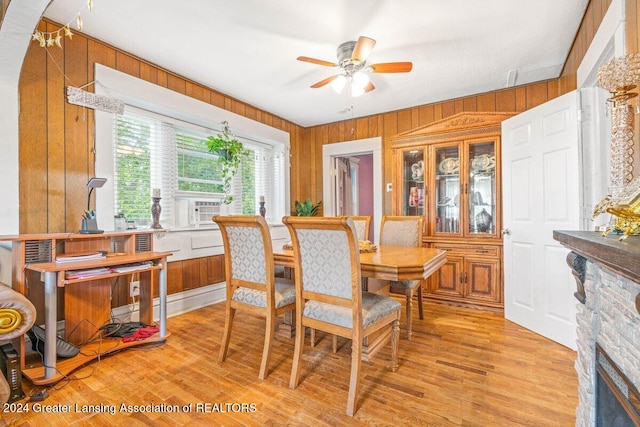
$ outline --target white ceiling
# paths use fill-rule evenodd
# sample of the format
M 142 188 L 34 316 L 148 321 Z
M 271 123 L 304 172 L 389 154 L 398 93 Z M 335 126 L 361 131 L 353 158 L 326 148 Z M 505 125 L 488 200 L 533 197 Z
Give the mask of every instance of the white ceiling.
M 93 11 L 88 11 L 87 0 L 53 0 L 44 15 L 61 24 L 69 23 L 75 29 L 76 15 L 80 12 L 84 25 L 82 32 L 162 67 L 304 127 L 375 114 L 505 88 L 511 70 L 515 70 L 515 85 L 558 77 L 584 13 L 588 0 L 223 0 L 94 0 Z M 366 63 L 412 61 L 414 70 L 405 74 L 371 74 L 376 89 L 357 98 L 336 94 L 329 85 L 314 90 L 308 86 L 334 74 L 338 70 L 295 60 L 299 55 L 335 62 L 337 47 L 343 42 L 357 39 L 362 34 L 378 41 Z M 352 111 L 344 112 L 352 104 Z

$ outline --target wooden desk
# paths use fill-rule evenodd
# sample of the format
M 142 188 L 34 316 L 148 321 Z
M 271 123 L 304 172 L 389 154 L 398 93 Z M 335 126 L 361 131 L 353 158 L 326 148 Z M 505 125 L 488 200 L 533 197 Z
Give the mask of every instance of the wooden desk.
M 153 342 L 165 341 L 168 335 L 166 326 L 167 308 L 167 258 L 171 253 L 153 251 L 153 231 L 145 230 L 88 235 L 82 234 L 56 234 L 0 236 L 0 240 L 12 240 L 13 278 L 13 288 L 27 295 L 27 281 L 33 289 L 39 283 L 44 283 L 44 293 L 43 297 L 45 333 L 44 354 L 44 363 L 27 364 L 25 360 L 24 337 L 20 338 L 21 372 L 35 384 L 50 384 L 58 381 L 75 369 L 103 355 L 132 346 Z M 140 274 L 140 321 L 147 324 L 153 324 L 153 312 L 154 276 L 158 276 L 159 318 L 159 333 L 143 340 L 123 343 L 120 338 L 104 338 L 85 344 L 96 333 L 98 328 L 111 320 L 111 294 L 113 282 L 117 277 L 134 274 Z M 58 361 L 56 353 L 57 291 L 58 287 L 64 287 L 65 339 L 76 344 L 82 344 L 80 353 L 75 357 Z M 55 259 L 62 253 L 105 251 L 108 255 L 101 259 L 61 263 L 56 263 Z M 65 279 L 65 272 L 110 266 L 109 271 L 94 276 L 75 279 Z M 135 271 L 116 271 L 111 269 L 122 265 L 147 262 L 151 264 Z
M 360 259 L 361 277 L 366 278 L 373 278 L 385 280 L 422 280 L 426 279 L 446 263 L 446 251 L 432 248 L 416 247 L 390 246 L 380 245 L 375 253 L 360 253 Z M 375 354 L 390 338 L 390 331 L 377 337 L 366 337 L 363 346 L 363 360 L 370 360 Z M 274 261 L 276 265 L 293 268 L 294 264 L 293 251 L 280 248 L 274 248 Z M 285 318 L 285 327 L 293 331 L 295 327 L 291 313 L 286 313 Z

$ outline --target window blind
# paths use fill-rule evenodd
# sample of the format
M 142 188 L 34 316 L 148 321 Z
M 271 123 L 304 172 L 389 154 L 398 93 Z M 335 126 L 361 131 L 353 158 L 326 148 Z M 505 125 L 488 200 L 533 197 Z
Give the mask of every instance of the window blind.
M 217 160 L 217 155 L 209 152 L 206 138 L 219 132 L 176 119 L 126 105 L 124 115 L 114 117 L 114 164 L 115 214 L 123 213 L 127 218 L 142 224 L 150 223 L 151 189 L 160 188 L 162 196 L 161 223 L 171 226 L 178 215 L 175 211 L 178 206 L 177 199 L 222 198 L 222 186 L 221 167 Z M 285 169 L 286 159 L 283 146 L 266 144 L 242 137 L 236 137 L 243 143 L 244 147 L 240 168 L 232 182 L 232 194 L 235 201 L 228 207 L 228 213 L 253 215 L 258 212 L 260 195 L 265 197 L 268 221 L 276 221 L 284 215 L 286 198 Z

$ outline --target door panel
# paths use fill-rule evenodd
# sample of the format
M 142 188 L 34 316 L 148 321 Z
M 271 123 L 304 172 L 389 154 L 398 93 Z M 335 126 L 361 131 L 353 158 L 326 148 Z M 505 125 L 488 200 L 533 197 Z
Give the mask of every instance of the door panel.
M 567 250 L 553 239 L 553 230 L 579 230 L 579 197 L 577 95 L 574 91 L 525 112 L 503 122 L 502 133 L 503 205 L 504 228 L 511 232 L 504 237 L 505 317 L 521 325 L 575 350 L 575 300 L 571 294 L 575 285 L 565 262 Z
M 464 297 L 460 279 L 462 272 L 462 258 L 447 254 L 447 261 L 432 277 L 432 293 L 440 295 L 462 297 Z
M 529 310 L 532 316 L 534 308 L 534 290 L 532 285 L 534 269 L 533 256 L 534 249 L 533 245 L 525 242 L 513 242 L 511 245 L 511 257 L 512 275 L 513 279 L 509 284 L 510 303 L 518 306 L 519 310 Z M 505 257 L 507 256 L 505 249 Z M 505 277 L 507 275 L 505 270 Z
M 467 257 L 465 260 L 465 271 L 467 275 L 465 282 L 467 289 L 466 294 L 467 298 L 477 299 L 495 302 L 499 302 L 500 298 L 500 294 L 499 289 L 496 289 L 496 284 L 500 283 L 498 276 L 499 274 L 499 261 L 488 259 Z

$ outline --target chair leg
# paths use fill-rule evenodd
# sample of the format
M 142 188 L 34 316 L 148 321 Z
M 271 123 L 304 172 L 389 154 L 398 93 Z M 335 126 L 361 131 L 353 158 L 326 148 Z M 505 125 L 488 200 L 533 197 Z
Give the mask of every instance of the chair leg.
M 338 336 L 334 334 L 333 336 L 332 345 L 332 349 L 333 353 L 337 353 L 338 347 Z
M 264 380 L 268 374 L 268 367 L 270 356 L 271 348 L 273 340 L 274 333 L 275 313 L 272 311 L 267 314 L 266 319 L 266 327 L 262 358 L 259 375 L 259 379 Z
M 316 341 L 316 331 L 314 328 L 310 328 L 310 345 L 312 348 L 315 347 Z
M 223 334 L 221 346 L 218 359 L 221 363 L 226 359 L 232 327 L 235 311 L 231 306 L 229 302 L 227 302 L 226 311 L 225 322 L 225 326 Z
M 418 303 L 419 317 L 422 321 L 424 319 L 423 314 L 423 296 L 422 283 L 421 281 L 419 287 L 418 285 L 418 290 L 417 294 L 418 298 Z
M 346 415 L 353 416 L 356 411 L 356 405 L 359 388 L 360 370 L 362 347 L 362 339 L 359 335 L 352 340 L 351 369 L 350 380 L 347 404 Z
M 407 340 L 411 340 L 412 330 L 412 310 L 413 300 L 412 302 L 413 289 L 408 288 L 405 292 L 406 298 L 406 314 L 407 336 Z
M 295 333 L 295 343 L 294 354 L 291 373 L 289 386 L 291 389 L 295 389 L 299 382 L 300 365 L 302 358 L 304 341 L 305 329 L 299 321 Z
M 399 320 L 400 314 L 398 311 L 398 319 L 394 320 L 392 325 L 391 342 L 391 367 L 390 367 L 393 372 L 396 372 L 398 368 L 398 364 L 397 359 L 398 359 L 399 337 Z

